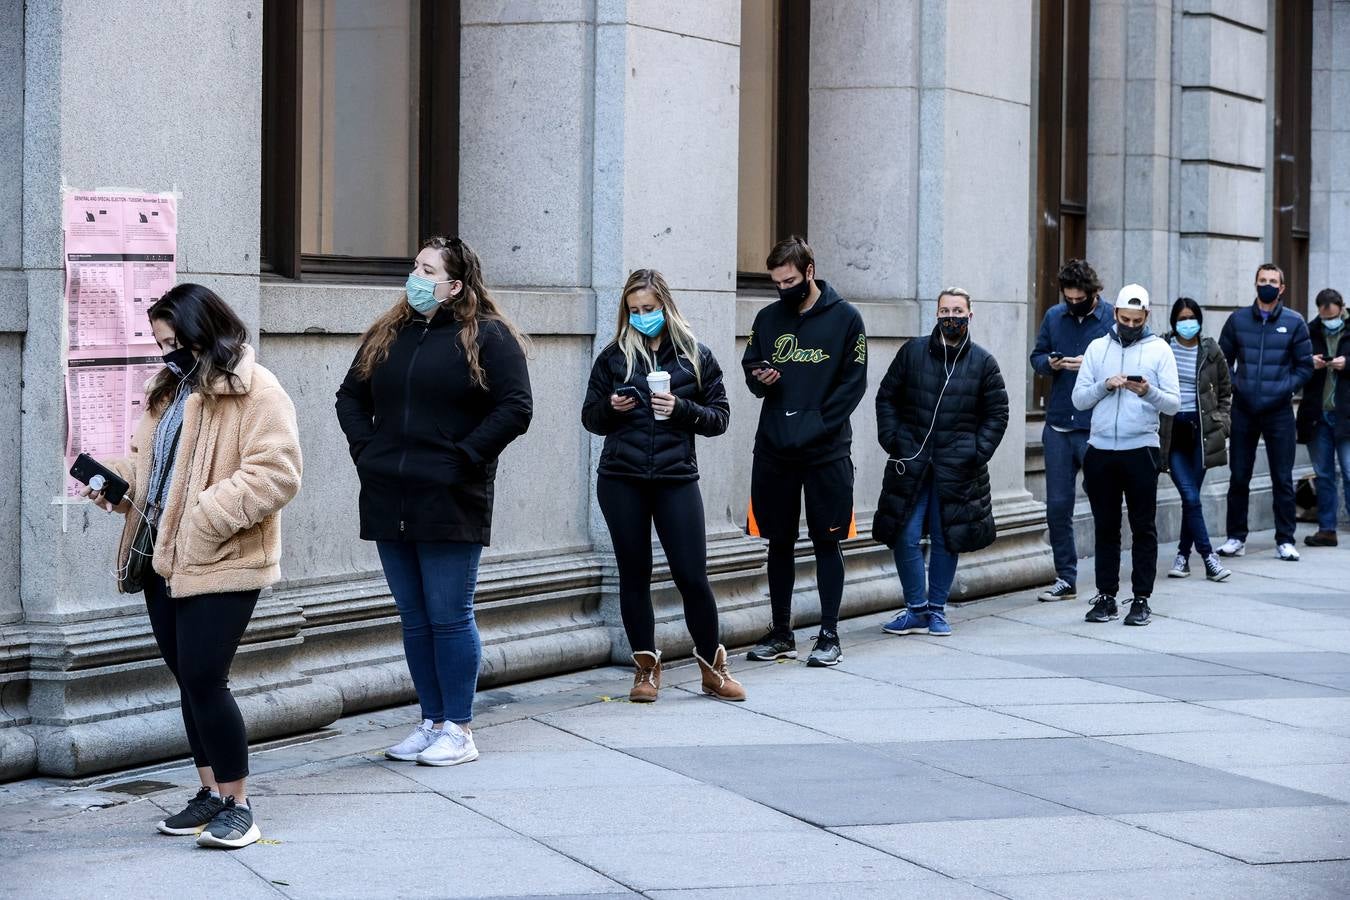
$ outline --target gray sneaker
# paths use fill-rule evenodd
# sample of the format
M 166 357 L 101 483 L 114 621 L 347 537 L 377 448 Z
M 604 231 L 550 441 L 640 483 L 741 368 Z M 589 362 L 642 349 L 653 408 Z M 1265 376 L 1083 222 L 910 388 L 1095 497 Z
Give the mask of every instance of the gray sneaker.
M 212 820 L 224 805 L 220 797 L 212 794 L 211 788 L 203 786 L 182 811 L 166 818 L 157 824 L 158 831 L 164 834 L 174 836 L 196 835 Z
M 747 660 L 754 661 L 770 661 L 782 658 L 791 659 L 797 659 L 795 637 L 791 631 L 781 633 L 771 630 L 759 640 L 756 644 L 747 654 Z
M 835 665 L 843 658 L 837 632 L 822 630 L 816 637 L 814 646 L 808 658 L 807 665 L 813 667 L 830 667 Z
M 220 810 L 198 836 L 197 842 L 200 847 L 227 849 L 238 849 L 258 841 L 261 836 L 250 806 L 237 804 L 233 796 L 228 796 L 224 801 Z

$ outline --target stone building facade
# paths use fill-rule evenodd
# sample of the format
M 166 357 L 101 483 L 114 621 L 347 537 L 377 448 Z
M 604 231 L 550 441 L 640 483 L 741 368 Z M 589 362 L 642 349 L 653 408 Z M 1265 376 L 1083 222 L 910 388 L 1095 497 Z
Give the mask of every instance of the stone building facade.
M 284 581 L 264 595 L 235 665 L 234 682 L 255 740 L 321 728 L 341 715 L 410 699 L 396 615 L 372 546 L 357 540 L 355 476 L 331 404 L 363 328 L 394 301 L 418 236 L 455 229 L 477 249 L 506 308 L 534 338 L 535 423 L 501 460 L 494 543 L 484 558 L 479 597 L 485 686 L 625 659 L 614 566 L 592 488 L 599 443 L 580 429 L 579 409 L 592 355 L 611 337 L 619 291 L 631 268 L 660 268 L 703 339 L 731 371 L 755 312 L 773 297 L 755 270 L 773 236 L 804 230 L 817 252 L 819 274 L 860 307 L 869 331 L 872 390 L 900 344 L 932 328 L 937 290 L 958 283 L 975 295 L 973 337 L 995 353 L 1007 378 L 1015 420 L 991 466 L 999 541 L 961 562 L 955 600 L 1045 583 L 1052 577 L 1039 484 L 1037 390 L 1025 363 L 1032 331 L 1056 292 L 1045 276 L 1066 254 L 1086 252 L 1113 290 L 1136 280 L 1161 299 L 1189 293 L 1213 311 L 1208 328 L 1250 300 L 1255 265 L 1274 257 L 1292 271 L 1298 309 L 1322 286 L 1350 287 L 1350 3 L 1345 0 L 469 0 L 244 0 L 223 4 L 76 0 L 0 0 L 0 377 L 14 387 L 0 403 L 0 455 L 22 489 L 0 492 L 0 777 L 75 775 L 184 753 L 176 691 L 159 660 L 139 598 L 117 595 L 111 573 L 117 523 L 91 507 L 60 508 L 64 438 L 61 196 L 63 187 L 173 190 L 179 194 L 179 278 L 212 285 L 239 310 L 298 407 L 306 460 L 305 490 L 285 514 Z M 768 623 L 763 545 L 742 534 L 757 403 L 733 377 L 731 431 L 700 446 L 711 572 L 728 643 L 745 643 Z M 883 466 L 869 394 L 854 418 L 859 539 L 847 543 L 846 615 L 896 607 L 900 594 L 889 552 L 867 539 Z M 668 652 L 688 652 L 677 596 L 657 566 L 658 630 Z M 797 620 L 809 622 L 816 600 L 804 555 Z M 1166 534 L 1178 518 L 1169 485 L 1160 512 Z M 1258 475 L 1253 513 L 1270 516 Z M 1206 487 L 1220 504 L 1226 472 Z

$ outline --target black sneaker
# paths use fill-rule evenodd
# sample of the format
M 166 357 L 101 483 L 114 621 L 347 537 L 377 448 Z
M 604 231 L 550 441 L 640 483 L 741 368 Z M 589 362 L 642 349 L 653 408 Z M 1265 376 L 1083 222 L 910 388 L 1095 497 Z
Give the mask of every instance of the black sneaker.
M 1118 608 L 1115 596 L 1099 592 L 1094 599 L 1092 607 L 1085 617 L 1086 622 L 1101 623 L 1116 619 L 1118 615 Z
M 1038 594 L 1037 599 L 1042 602 L 1051 602 L 1063 600 L 1073 600 L 1077 599 L 1076 587 L 1063 578 L 1058 578 L 1052 586 Z
M 815 639 L 814 646 L 808 658 L 807 665 L 813 667 L 828 667 L 836 665 L 842 658 L 842 653 L 837 633 L 833 631 L 821 630 Z
M 210 821 L 198 836 L 197 843 L 202 847 L 229 849 L 236 849 L 244 847 L 260 839 L 261 835 L 249 806 L 237 804 L 233 796 L 226 797 L 221 808 L 214 818 Z
M 175 836 L 195 835 L 216 816 L 225 803 L 218 797 L 213 795 L 211 789 L 203 786 L 182 811 L 159 822 L 156 827 L 163 834 Z
M 1124 620 L 1124 625 L 1137 626 L 1143 626 L 1149 624 L 1151 613 L 1147 597 L 1136 597 L 1131 600 L 1130 610 Z
M 782 658 L 791 659 L 796 659 L 798 654 L 795 643 L 795 637 L 791 631 L 783 632 L 771 630 L 759 640 L 756 644 L 747 654 L 747 660 L 754 661 L 770 661 Z

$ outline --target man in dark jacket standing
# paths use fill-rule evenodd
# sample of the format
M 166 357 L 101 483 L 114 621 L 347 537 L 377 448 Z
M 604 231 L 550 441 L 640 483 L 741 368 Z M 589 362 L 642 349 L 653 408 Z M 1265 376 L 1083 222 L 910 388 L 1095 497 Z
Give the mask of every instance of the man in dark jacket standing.
M 753 661 L 797 657 L 791 625 L 792 597 L 795 581 L 795 551 L 803 492 L 809 533 L 814 546 L 822 623 L 807 665 L 832 666 L 842 657 L 836 629 L 845 578 L 840 540 L 855 536 L 850 417 L 866 390 L 866 337 L 861 314 L 815 274 L 813 253 L 804 240 L 795 236 L 777 243 L 765 262 L 780 299 L 758 311 L 743 359 L 749 391 L 764 400 L 756 434 L 747 533 L 769 539 L 768 571 L 773 627 L 746 656 Z
M 960 554 L 992 545 L 996 535 L 987 465 L 1003 437 L 1010 417 L 1005 384 L 993 355 L 970 340 L 969 329 L 972 316 L 969 293 L 959 288 L 947 288 L 938 297 L 938 325 L 927 339 L 910 340 L 897 353 L 879 389 L 876 402 L 879 442 L 889 455 L 873 527 L 874 538 L 893 548 L 907 608 L 882 629 L 897 635 L 920 633 L 942 636 L 952 633 L 944 613 Z M 921 538 L 931 538 L 926 582 Z
M 1223 557 L 1243 556 L 1248 532 L 1249 493 L 1258 442 L 1264 437 L 1271 479 L 1278 559 L 1297 562 L 1300 556 L 1294 544 L 1296 516 L 1293 481 L 1296 429 L 1291 397 L 1313 374 L 1312 351 L 1308 328 L 1302 317 L 1281 304 L 1285 288 L 1283 271 L 1271 262 L 1259 266 L 1256 275 L 1257 299 L 1249 309 L 1235 311 L 1224 324 L 1219 343 L 1233 373 L 1234 398 L 1232 417 L 1229 487 L 1227 497 L 1227 541 L 1216 551 Z
M 1058 280 L 1063 302 L 1046 311 L 1029 361 L 1035 373 L 1052 378 L 1042 436 L 1045 466 L 1047 524 L 1057 577 L 1055 583 L 1037 596 L 1040 601 L 1071 600 L 1077 598 L 1077 553 L 1073 522 L 1078 478 L 1087 449 L 1091 413 L 1075 409 L 1071 396 L 1084 351 L 1092 341 L 1110 331 L 1114 316 L 1112 304 L 1100 297 L 1102 285 L 1094 269 L 1083 259 L 1070 260 L 1060 271 Z
M 1328 287 L 1316 296 L 1317 313 L 1309 327 L 1315 373 L 1305 385 L 1297 416 L 1298 442 L 1309 446 L 1317 484 L 1318 532 L 1305 537 L 1305 544 L 1312 547 L 1338 546 L 1337 526 L 1338 462 L 1346 507 L 1350 511 L 1350 379 L 1344 374 L 1350 343 L 1345 339 L 1347 315 L 1341 293 Z

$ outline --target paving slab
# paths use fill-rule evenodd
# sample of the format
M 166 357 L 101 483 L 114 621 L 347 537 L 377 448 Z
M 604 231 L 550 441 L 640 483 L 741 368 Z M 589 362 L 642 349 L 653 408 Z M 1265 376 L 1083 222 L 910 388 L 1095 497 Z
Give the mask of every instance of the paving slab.
M 1101 740 L 1216 769 L 1267 765 L 1276 766 L 1295 761 L 1306 764 L 1329 764 L 1350 760 L 1350 738 L 1304 730 L 1287 729 L 1274 731 L 1264 728 L 1258 730 L 1224 733 L 1221 739 L 1198 733 L 1110 736 Z
M 1096 739 L 1070 736 L 1059 738 L 1039 738 L 1000 740 L 969 740 L 873 744 L 877 751 L 922 763 L 955 774 L 977 778 L 992 775 L 1030 775 L 1103 772 L 1108 773 L 1121 766 L 1167 764 L 1172 761 L 1160 759 L 1149 754 Z
M 1088 736 L 1197 732 L 1213 734 L 1229 731 L 1249 731 L 1264 727 L 1277 727 L 1275 723 L 1205 705 L 1168 700 L 1159 696 L 1161 703 L 1135 704 L 1108 703 L 1025 706 L 990 706 L 993 710 L 1038 722 L 1065 731 Z
M 1350 672 L 1350 653 L 1343 653 L 1320 651 L 1302 652 L 1246 652 L 1190 653 L 1186 655 L 1200 660 L 1259 673 L 1287 677 L 1314 674 L 1337 674 Z
M 1144 703 L 1165 702 L 1166 698 L 1155 695 L 1080 678 L 1066 676 L 1052 679 L 1036 678 L 973 679 L 957 680 L 933 680 L 918 682 L 915 686 L 926 692 L 979 706 L 1013 706 L 1055 703 Z
M 767 896 L 779 900 L 897 900 L 991 900 L 999 895 L 978 887 L 949 878 L 864 882 L 841 882 L 833 879 L 814 882 L 780 883 L 728 888 L 701 888 L 693 890 L 651 890 L 644 895 L 655 900 L 764 900 Z
M 1284 877 L 1323 888 L 1338 890 L 1343 897 L 1350 887 L 1350 861 L 1275 864 L 1264 867 Z
M 1317 730 L 1350 738 L 1350 697 L 1333 697 L 1329 698 L 1295 698 L 1236 701 L 1208 701 L 1204 705 L 1217 709 L 1227 710 L 1270 722 Z
M 956 679 L 965 678 L 1021 678 L 1051 677 L 1052 673 L 1019 662 L 1016 658 L 999 658 L 918 641 L 906 641 L 901 637 L 865 654 L 848 652 L 836 668 L 841 671 L 852 673 L 899 685 L 915 685 L 932 678 Z
M 1267 782 L 1309 793 L 1318 794 L 1350 804 L 1350 763 L 1312 765 L 1299 764 L 1247 767 L 1234 767 L 1227 770 L 1234 774 Z
M 1010 900 L 1157 900 L 1161 898 L 1185 898 L 1189 900 L 1233 900 L 1237 898 L 1279 898 L 1283 900 L 1344 900 L 1344 893 L 1297 881 L 1265 868 L 1248 866 L 1227 868 L 1150 869 L 1146 871 L 1105 872 L 1021 876 L 981 879 L 976 883 Z
M 1263 808 L 1193 811 L 1121 816 L 1122 820 L 1250 863 L 1299 862 L 1350 860 L 1350 805 L 1342 805 L 1292 808 Z
M 507 754 L 483 754 L 474 762 L 448 767 L 424 766 L 409 762 L 387 761 L 378 763 L 413 783 L 420 784 L 431 790 L 449 794 L 493 790 L 545 790 L 561 785 L 575 787 L 608 785 L 618 782 L 642 784 L 682 784 L 688 781 L 675 772 L 649 764 L 624 753 L 606 748 L 589 750 L 565 751 L 524 751 Z
M 1018 663 L 1045 669 L 1062 674 L 1087 678 L 1106 676 L 1237 675 L 1247 673 L 1243 670 L 1171 654 L 1143 651 L 1133 653 L 1097 653 L 1026 655 L 1015 657 Z
M 821 733 L 850 741 L 867 742 L 919 741 L 965 739 L 991 739 L 1065 736 L 1064 732 L 1041 724 L 973 706 L 893 710 L 813 710 L 799 714 L 798 721 Z
M 603 703 L 541 715 L 538 720 L 607 747 L 629 747 L 662 744 L 668 746 L 692 746 L 740 744 L 749 739 L 773 743 L 817 743 L 834 739 L 830 735 L 728 703 L 679 691 L 666 691 L 655 704 Z
M 1121 822 L 1087 815 L 1027 819 L 1023 818 L 858 827 L 837 829 L 837 833 L 956 878 L 1117 870 L 1137 870 L 1140 859 L 1147 859 L 1150 867 L 1232 866 L 1232 859 Z M 1110 852 L 1090 852 L 1097 847 Z
M 1293 697 L 1348 697 L 1350 693 L 1334 686 L 1261 674 L 1240 675 L 1147 676 L 1142 677 L 1110 676 L 1093 677 L 1097 681 L 1177 700 L 1194 701 L 1259 699 Z M 1308 678 L 1320 678 L 1324 676 L 1308 676 Z

